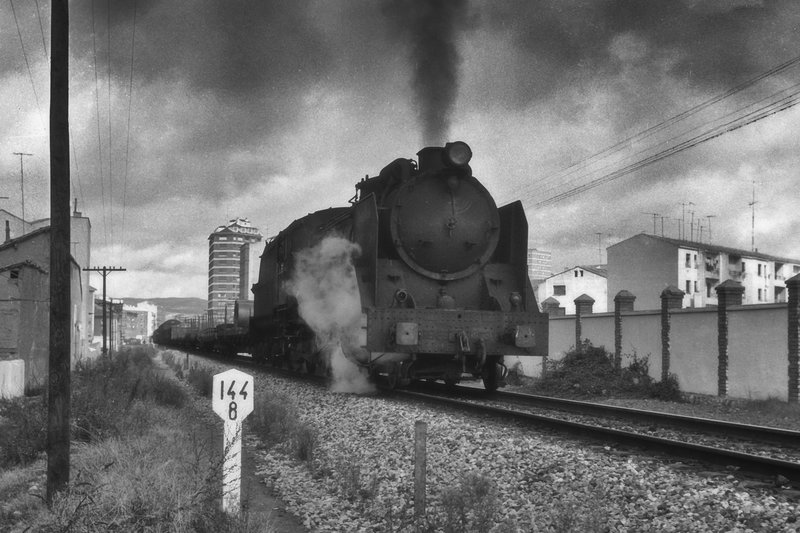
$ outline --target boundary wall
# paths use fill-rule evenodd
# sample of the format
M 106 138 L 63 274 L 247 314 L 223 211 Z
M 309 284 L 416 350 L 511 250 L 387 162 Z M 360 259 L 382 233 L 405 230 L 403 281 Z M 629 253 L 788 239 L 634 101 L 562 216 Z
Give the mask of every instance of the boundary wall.
M 788 296 L 788 303 L 742 305 L 743 286 L 739 283 L 728 279 L 717 287 L 719 305 L 715 307 L 682 309 L 683 292 L 674 287 L 668 287 L 661 293 L 662 305 L 660 310 L 634 311 L 633 306 L 634 295 L 622 290 L 615 299 L 614 313 L 591 313 L 591 304 L 576 307 L 576 315 L 566 316 L 551 312 L 549 323 L 549 358 L 558 360 L 585 340 L 611 354 L 617 367 L 629 365 L 634 356 L 648 359 L 650 377 L 660 381 L 673 374 L 684 392 L 753 399 L 778 399 L 797 404 L 800 390 L 800 274 L 786 281 Z M 541 375 L 543 358 L 520 358 L 506 357 L 506 365 L 512 368 L 519 363 L 524 374 L 533 377 Z

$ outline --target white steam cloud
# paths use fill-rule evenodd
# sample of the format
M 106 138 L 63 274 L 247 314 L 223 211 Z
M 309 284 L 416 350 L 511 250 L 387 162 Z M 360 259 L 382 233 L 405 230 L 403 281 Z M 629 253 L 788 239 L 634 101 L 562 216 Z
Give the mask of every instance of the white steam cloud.
M 318 347 L 328 356 L 333 378 L 332 388 L 334 392 L 366 393 L 374 391 L 374 387 L 356 364 L 345 356 L 345 351 L 357 350 L 361 323 L 361 303 L 355 269 L 351 258 L 360 253 L 360 247 L 344 238 L 331 236 L 324 239 L 316 246 L 298 252 L 295 257 L 295 267 L 292 279 L 286 285 L 287 292 L 297 299 L 299 313 L 316 335 Z

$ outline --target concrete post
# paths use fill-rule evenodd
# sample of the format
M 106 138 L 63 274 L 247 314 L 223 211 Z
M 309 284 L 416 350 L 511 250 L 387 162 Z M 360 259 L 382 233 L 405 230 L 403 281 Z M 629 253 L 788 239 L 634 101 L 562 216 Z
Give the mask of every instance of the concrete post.
M 788 403 L 798 403 L 798 398 L 800 395 L 800 367 L 799 369 L 800 351 L 800 273 L 786 281 L 786 285 L 788 289 Z
M 669 375 L 670 365 L 670 310 L 682 308 L 682 303 L 684 292 L 674 286 L 669 286 L 661 292 L 661 319 L 662 359 L 662 371 L 661 380 L 666 381 Z
M 575 345 L 576 351 L 582 351 L 582 316 L 587 315 L 592 313 L 593 304 L 595 300 L 586 294 L 583 294 L 574 300 L 576 312 L 575 315 Z
M 729 324 L 728 323 L 728 310 L 730 306 L 741 305 L 744 289 L 741 283 L 731 280 L 727 280 L 715 288 L 718 296 L 718 305 L 717 309 L 718 319 L 718 396 L 726 396 L 728 387 L 728 368 L 729 364 L 728 343 Z
M 614 317 L 615 329 L 615 347 L 614 364 L 616 369 L 620 371 L 621 365 L 622 337 L 622 313 L 633 311 L 634 307 L 634 302 L 636 298 L 633 294 L 625 290 L 621 290 L 614 298 L 615 306 L 615 313 Z

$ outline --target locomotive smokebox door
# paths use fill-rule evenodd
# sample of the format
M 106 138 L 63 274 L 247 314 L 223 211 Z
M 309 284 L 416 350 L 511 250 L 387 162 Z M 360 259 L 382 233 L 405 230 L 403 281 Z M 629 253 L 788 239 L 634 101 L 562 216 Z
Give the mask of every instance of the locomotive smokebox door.
M 399 255 L 410 268 L 429 278 L 444 280 L 457 280 L 471 275 L 487 262 L 496 249 L 499 238 L 500 219 L 494 200 L 480 182 L 472 176 L 466 165 L 448 166 L 449 161 L 442 148 L 427 148 L 420 152 L 420 173 L 413 179 L 405 181 L 393 194 L 389 203 L 391 211 L 390 220 L 391 237 Z M 467 160 L 468 147 L 455 150 L 451 158 L 461 162 Z
M 419 329 L 417 323 L 407 322 L 398 322 L 395 329 L 396 345 L 409 346 L 417 345 L 419 337 Z

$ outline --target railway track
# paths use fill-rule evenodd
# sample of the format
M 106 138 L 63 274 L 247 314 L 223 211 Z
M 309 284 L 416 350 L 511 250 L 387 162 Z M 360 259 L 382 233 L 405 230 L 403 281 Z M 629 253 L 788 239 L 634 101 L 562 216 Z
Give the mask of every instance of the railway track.
M 730 467 L 745 473 L 768 477 L 778 484 L 800 487 L 800 431 L 752 425 L 702 418 L 519 393 L 499 392 L 488 394 L 481 389 L 462 387 L 449 388 L 443 385 L 427 383 L 424 387 L 394 390 L 389 393 L 395 397 L 442 405 L 470 412 L 504 418 L 573 434 L 592 440 L 661 452 L 673 456 Z M 325 377 L 296 373 L 266 365 L 258 365 L 248 358 L 237 358 L 236 363 L 293 378 L 323 384 Z
M 488 395 L 483 391 L 461 387 L 449 390 L 439 386 L 426 388 L 424 392 L 418 389 L 395 391 L 398 396 L 509 419 L 579 435 L 585 438 L 662 452 L 674 456 L 720 465 L 756 475 L 769 477 L 778 484 L 800 487 L 800 432 L 789 430 L 663 413 L 532 395 L 505 392 Z

